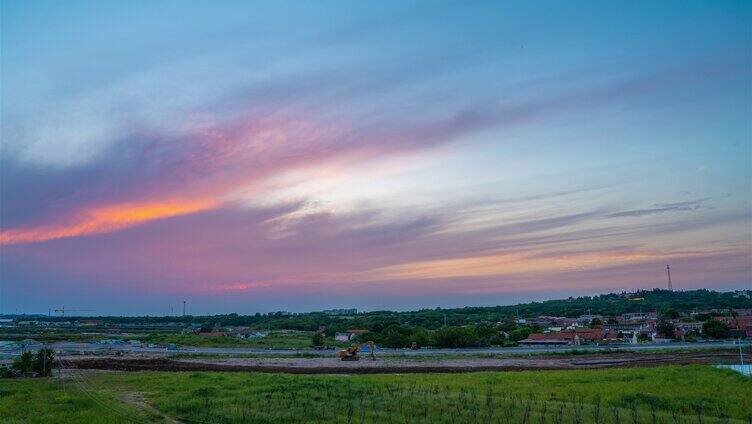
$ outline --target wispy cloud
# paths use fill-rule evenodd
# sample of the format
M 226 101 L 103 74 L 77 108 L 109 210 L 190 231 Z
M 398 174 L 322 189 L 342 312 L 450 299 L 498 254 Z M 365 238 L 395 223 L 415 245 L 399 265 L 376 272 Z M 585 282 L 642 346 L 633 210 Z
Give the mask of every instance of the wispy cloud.
M 704 198 L 691 201 L 668 203 L 658 203 L 654 204 L 649 208 L 624 211 L 610 214 L 608 216 L 612 218 L 629 217 L 637 217 L 649 215 L 677 212 L 696 211 L 702 209 L 710 198 Z

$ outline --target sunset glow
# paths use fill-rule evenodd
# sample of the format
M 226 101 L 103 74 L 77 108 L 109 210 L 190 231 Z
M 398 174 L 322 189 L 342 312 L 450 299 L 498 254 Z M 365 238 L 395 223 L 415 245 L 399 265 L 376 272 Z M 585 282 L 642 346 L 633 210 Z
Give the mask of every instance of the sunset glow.
M 38 228 L 11 230 L 0 232 L 0 244 L 30 243 L 41 242 L 63 238 L 84 236 L 111 232 L 120 230 L 155 220 L 199 212 L 214 207 L 215 203 L 211 201 L 192 201 L 188 202 L 151 203 L 136 205 L 129 204 L 119 205 L 114 205 L 82 212 L 80 221 L 72 224 L 51 225 Z
M 43 312 L 63 304 L 107 310 L 113 314 L 161 313 L 186 299 L 202 312 L 302 311 L 331 308 L 389 309 L 501 303 L 665 286 L 665 265 L 671 264 L 675 288 L 752 288 L 752 144 L 750 136 L 752 70 L 752 2 L 728 2 L 723 7 L 681 2 L 591 4 L 586 13 L 571 2 L 483 3 L 337 3 L 195 4 L 135 2 L 14 2 L 2 3 L 2 145 L 0 151 L 0 304 L 6 311 Z

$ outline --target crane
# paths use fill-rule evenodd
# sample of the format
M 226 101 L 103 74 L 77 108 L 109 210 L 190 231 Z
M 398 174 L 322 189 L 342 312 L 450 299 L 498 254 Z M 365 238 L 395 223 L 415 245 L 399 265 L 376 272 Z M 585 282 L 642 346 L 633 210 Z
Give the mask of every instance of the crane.
M 67 308 L 64 306 L 60 307 L 62 308 L 56 309 L 55 308 L 54 312 L 60 312 L 61 316 L 65 316 L 66 311 L 67 312 L 88 312 L 95 311 L 92 309 L 75 309 Z

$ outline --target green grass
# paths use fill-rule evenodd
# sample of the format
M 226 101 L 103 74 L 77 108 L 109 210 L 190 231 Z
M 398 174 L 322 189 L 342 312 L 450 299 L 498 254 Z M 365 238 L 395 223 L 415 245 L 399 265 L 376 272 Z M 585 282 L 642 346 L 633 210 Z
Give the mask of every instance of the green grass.
M 563 371 L 489 372 L 458 374 L 309 375 L 247 373 L 164 373 L 150 372 L 97 374 L 88 378 L 88 386 L 108 403 L 129 393 L 140 393 L 161 412 L 185 422 L 230 423 L 262 422 L 273 423 L 333 422 L 348 423 L 372 422 L 449 423 L 479 422 L 496 423 L 563 424 L 616 423 L 616 413 L 620 424 L 648 423 L 677 423 L 688 424 L 752 421 L 752 380 L 732 371 L 715 369 L 707 366 L 670 367 Z M 32 409 L 39 412 L 29 422 L 97 422 L 101 421 L 51 420 L 59 414 L 89 414 L 80 417 L 113 416 L 107 422 L 120 422 L 113 412 L 99 409 L 97 403 L 88 402 L 84 392 L 69 390 L 66 395 L 50 380 L 0 381 L 0 417 L 9 411 Z M 71 398 L 61 403 L 45 403 L 43 399 L 55 399 L 61 396 Z M 146 420 L 158 420 L 153 414 Z M 70 403 L 80 408 L 69 408 Z
M 152 334 L 134 337 L 131 338 L 147 343 L 164 344 L 172 343 L 177 345 L 186 346 L 213 347 L 236 347 L 259 348 L 286 349 L 300 349 L 312 347 L 312 333 L 304 332 L 271 332 L 268 336 L 258 339 L 239 340 L 228 336 L 214 337 L 208 337 L 191 334 Z
M 6 424 L 37 423 L 51 423 L 62 424 L 71 423 L 114 424 L 140 422 L 155 422 L 151 417 L 119 402 L 110 393 L 100 390 L 89 392 L 85 391 L 86 386 L 77 387 L 69 383 L 64 386 L 59 386 L 51 379 L 15 379 L 13 380 L 0 380 L 0 423 Z

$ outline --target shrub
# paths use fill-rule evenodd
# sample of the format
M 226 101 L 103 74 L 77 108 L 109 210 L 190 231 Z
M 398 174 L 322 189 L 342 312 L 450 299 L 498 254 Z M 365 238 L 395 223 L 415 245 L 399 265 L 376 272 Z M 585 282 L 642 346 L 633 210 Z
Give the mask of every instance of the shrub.
M 20 356 L 13 361 L 12 365 L 12 369 L 20 373 L 25 373 L 33 371 L 34 365 L 34 354 L 30 351 L 24 351 Z
M 0 378 L 11 378 L 16 376 L 17 375 L 17 371 L 10 367 L 5 365 L 1 365 L 3 366 L 0 366 Z

